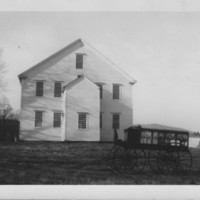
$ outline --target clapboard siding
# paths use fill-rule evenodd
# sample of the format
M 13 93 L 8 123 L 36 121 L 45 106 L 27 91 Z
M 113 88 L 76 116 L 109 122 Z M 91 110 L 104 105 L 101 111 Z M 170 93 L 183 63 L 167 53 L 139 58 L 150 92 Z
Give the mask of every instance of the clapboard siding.
M 67 122 L 67 117 L 69 108 L 81 106 L 81 102 L 71 102 L 67 109 L 66 104 L 71 97 L 63 93 L 61 98 L 54 98 L 54 81 L 62 81 L 63 86 L 68 84 L 77 78 L 78 75 L 83 75 L 89 79 L 92 83 L 103 83 L 103 99 L 99 100 L 99 91 L 95 84 L 93 90 L 86 91 L 91 87 L 91 83 L 87 86 L 79 89 L 78 84 L 73 91 L 74 96 L 76 92 L 90 102 L 90 107 L 93 108 L 91 116 L 99 120 L 99 113 L 103 112 L 103 128 L 99 130 L 99 122 L 92 121 L 93 132 L 96 128 L 95 136 L 87 136 L 87 134 L 78 134 L 79 140 L 97 140 L 98 131 L 100 131 L 100 141 L 110 141 L 113 139 L 112 120 L 112 113 L 120 113 L 120 128 L 118 131 L 119 135 L 123 140 L 123 130 L 133 124 L 133 108 L 132 85 L 130 85 L 130 81 L 124 73 L 117 69 L 111 63 L 88 46 L 78 45 L 72 49 L 64 51 L 36 67 L 28 71 L 26 75 L 26 79 L 22 79 L 21 83 L 22 87 L 22 94 L 21 105 L 22 109 L 21 124 L 21 137 L 26 139 L 31 138 L 30 135 L 35 138 L 47 140 L 66 140 L 66 132 L 70 133 L 70 130 L 74 129 L 73 125 Z M 34 121 L 34 111 L 40 109 L 45 111 L 45 126 L 40 130 L 33 127 Z M 63 128 L 53 128 L 53 110 L 62 110 L 64 114 L 63 121 Z M 39 80 L 44 80 L 44 97 L 35 97 L 36 81 Z M 122 98 L 118 100 L 112 100 L 112 86 L 117 83 L 117 84 L 121 84 L 121 94 Z M 81 70 L 76 70 L 76 53 L 84 53 L 84 68 Z M 77 116 L 72 115 L 70 120 L 74 119 L 74 124 L 76 124 Z M 99 111 L 96 106 L 99 101 L 100 106 Z M 73 139 L 72 134 L 69 138 Z M 97 113 L 94 115 L 94 109 Z M 78 140 L 76 136 L 74 140 Z M 89 100 L 90 96 L 92 100 Z
M 66 125 L 65 140 L 80 141 L 100 141 L 99 122 L 100 105 L 99 98 L 99 90 L 97 86 L 86 78 L 85 78 L 75 85 L 71 87 L 66 89 L 66 121 Z M 78 129 L 78 113 L 79 113 L 82 112 L 89 113 L 87 114 L 88 120 L 88 128 L 84 130 L 82 130 Z

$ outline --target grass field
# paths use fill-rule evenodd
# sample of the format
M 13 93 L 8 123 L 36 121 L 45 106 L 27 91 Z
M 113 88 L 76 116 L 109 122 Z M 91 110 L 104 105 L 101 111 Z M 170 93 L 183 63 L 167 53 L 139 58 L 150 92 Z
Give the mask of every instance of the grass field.
M 0 184 L 65 184 L 63 185 L 72 184 L 70 185 L 79 184 L 92 184 L 97 185 L 101 184 L 105 185 L 112 184 L 130 184 L 134 185 L 153 184 L 157 185 L 164 184 L 170 185 L 173 184 L 179 185 L 186 184 L 188 185 L 193 184 L 200 184 L 200 149 L 191 149 L 193 156 L 193 167 L 191 173 L 187 175 L 155 175 L 147 165 L 145 169 L 141 174 L 135 175 L 115 175 L 105 161 L 109 150 L 113 144 L 105 143 L 73 143 L 51 142 L 19 142 L 17 143 L 0 143 Z

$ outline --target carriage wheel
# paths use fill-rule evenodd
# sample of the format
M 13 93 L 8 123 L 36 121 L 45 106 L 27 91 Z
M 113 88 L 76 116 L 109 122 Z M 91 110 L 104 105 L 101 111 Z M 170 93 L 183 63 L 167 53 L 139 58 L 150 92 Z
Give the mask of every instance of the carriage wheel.
M 112 167 L 114 168 L 112 168 L 115 172 L 122 173 L 128 173 L 129 171 L 129 165 L 126 164 L 129 163 L 129 160 L 127 156 L 128 155 L 127 152 L 127 148 L 126 150 L 123 146 L 119 146 L 115 148 L 114 151 L 112 159 Z
M 158 173 L 159 169 L 158 170 L 157 159 L 159 151 L 157 150 L 150 150 L 148 154 L 148 163 L 151 169 L 154 173 Z
M 178 152 L 179 156 L 179 164 L 177 170 L 178 173 L 186 174 L 190 172 L 192 167 L 192 155 L 190 151 L 188 150 L 184 150 L 186 151 L 180 151 Z
M 129 171 L 132 173 L 140 173 L 144 168 L 146 164 L 146 155 L 144 151 L 145 150 L 135 149 L 137 150 L 133 149 L 130 149 L 128 153 L 130 158 L 129 167 Z
M 179 157 L 178 152 L 174 151 L 166 150 L 160 150 L 158 154 L 157 161 L 158 172 L 160 173 L 171 174 L 175 172 L 178 166 L 179 162 Z
M 111 168 L 113 170 L 114 169 L 113 162 L 114 153 L 117 147 L 118 149 L 119 145 L 117 144 L 115 144 L 110 150 L 107 157 L 107 160 L 106 160 L 108 164 Z
M 114 153 L 113 160 L 113 164 L 115 171 L 119 172 L 120 173 L 137 173 L 141 172 L 144 168 L 146 163 L 146 159 L 145 152 L 142 150 L 136 150 L 132 148 L 124 148 L 123 146 L 119 146 L 121 147 L 116 148 Z

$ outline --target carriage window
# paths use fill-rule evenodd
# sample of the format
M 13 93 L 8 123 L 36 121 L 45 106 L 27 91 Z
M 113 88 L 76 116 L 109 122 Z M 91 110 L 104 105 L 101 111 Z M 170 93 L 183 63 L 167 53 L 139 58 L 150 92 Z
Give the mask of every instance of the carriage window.
M 37 81 L 36 84 L 36 96 L 43 96 L 44 84 L 44 82 L 42 81 Z
M 42 127 L 43 123 L 43 113 L 45 112 L 41 111 L 35 111 L 35 127 Z
M 62 83 L 60 82 L 55 82 L 54 85 L 54 97 L 61 97 L 62 87 Z
M 87 117 L 88 114 L 86 113 L 78 113 L 78 128 L 81 129 L 87 129 L 88 128 Z
M 115 129 L 119 129 L 120 127 L 120 114 L 114 113 L 116 114 L 113 114 L 112 124 L 112 128 Z

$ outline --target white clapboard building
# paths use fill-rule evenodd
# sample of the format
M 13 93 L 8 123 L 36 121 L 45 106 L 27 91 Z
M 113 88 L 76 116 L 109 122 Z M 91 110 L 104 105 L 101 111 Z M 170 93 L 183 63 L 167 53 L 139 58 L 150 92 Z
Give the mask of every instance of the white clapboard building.
M 61 50 L 22 73 L 18 76 L 21 84 L 21 108 L 20 131 L 20 139 L 25 140 L 69 141 L 113 141 L 113 128 L 117 129 L 119 137 L 123 137 L 123 130 L 133 124 L 133 106 L 132 87 L 136 81 L 131 77 L 113 64 L 111 61 L 82 39 L 78 39 Z

